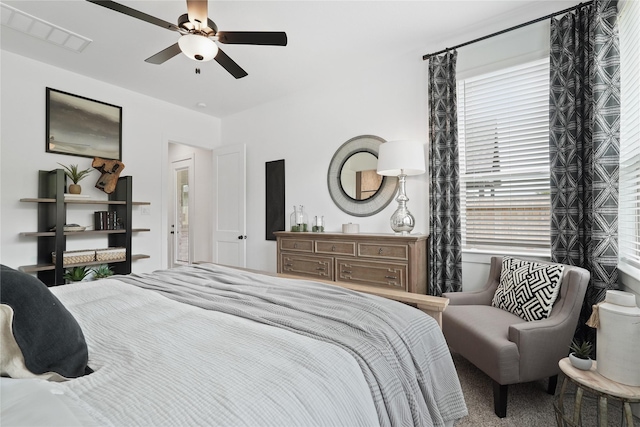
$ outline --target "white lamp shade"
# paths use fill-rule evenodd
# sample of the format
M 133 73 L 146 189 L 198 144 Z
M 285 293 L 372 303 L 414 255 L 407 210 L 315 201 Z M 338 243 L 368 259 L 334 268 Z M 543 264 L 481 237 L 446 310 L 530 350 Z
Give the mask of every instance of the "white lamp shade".
M 178 41 L 179 46 L 182 52 L 191 59 L 201 62 L 212 60 L 218 53 L 218 45 L 213 41 L 205 36 L 194 34 L 187 34 L 180 37 Z
M 424 145 L 418 141 L 412 140 L 402 140 L 400 141 L 393 141 L 382 143 L 379 147 L 377 170 L 378 175 L 391 176 L 397 176 L 401 174 L 410 175 L 420 175 L 426 172 Z

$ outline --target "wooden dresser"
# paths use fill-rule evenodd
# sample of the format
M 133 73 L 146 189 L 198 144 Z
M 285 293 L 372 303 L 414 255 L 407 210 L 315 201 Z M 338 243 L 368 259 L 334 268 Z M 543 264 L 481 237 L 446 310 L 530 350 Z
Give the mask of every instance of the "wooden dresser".
M 277 238 L 277 273 L 325 281 L 349 283 L 421 294 L 427 294 L 427 235 L 360 234 L 286 232 L 287 231 L 274 232 Z

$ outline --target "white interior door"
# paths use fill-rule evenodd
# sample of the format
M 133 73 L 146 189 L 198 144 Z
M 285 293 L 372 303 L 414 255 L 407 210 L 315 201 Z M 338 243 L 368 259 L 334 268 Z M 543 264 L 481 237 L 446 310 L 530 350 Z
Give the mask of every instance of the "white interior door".
M 193 240 L 191 236 L 195 231 L 193 228 L 193 207 L 195 202 L 194 197 L 194 173 L 193 158 L 172 162 L 172 175 L 173 179 L 172 192 L 172 218 L 170 224 L 170 236 L 172 236 L 171 253 L 171 267 L 190 264 L 193 260 Z
M 213 209 L 215 216 L 213 232 L 213 259 L 215 263 L 246 268 L 246 145 L 232 145 L 218 148 L 213 151 L 214 186 Z

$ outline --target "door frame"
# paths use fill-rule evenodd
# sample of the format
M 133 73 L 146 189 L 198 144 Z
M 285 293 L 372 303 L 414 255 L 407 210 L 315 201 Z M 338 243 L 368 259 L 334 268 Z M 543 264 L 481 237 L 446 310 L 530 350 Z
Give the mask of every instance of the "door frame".
M 168 209 L 169 218 L 169 227 L 175 226 L 167 233 L 170 241 L 169 248 L 168 266 L 171 268 L 182 265 L 187 265 L 192 263 L 194 259 L 194 239 L 191 237 L 193 224 L 195 226 L 194 218 L 195 198 L 196 192 L 194 155 L 192 152 L 189 156 L 176 160 L 170 161 L 171 179 L 170 209 Z M 178 233 L 175 227 L 177 220 L 177 214 L 178 206 L 176 202 L 177 198 L 177 187 L 176 176 L 178 170 L 183 170 L 186 168 L 188 172 L 189 189 L 188 210 L 189 233 L 188 246 L 188 263 L 177 262 L 175 254 Z

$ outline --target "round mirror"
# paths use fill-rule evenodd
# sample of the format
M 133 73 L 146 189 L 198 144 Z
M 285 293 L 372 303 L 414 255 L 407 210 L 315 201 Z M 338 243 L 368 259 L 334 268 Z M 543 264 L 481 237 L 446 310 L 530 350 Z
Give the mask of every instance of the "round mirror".
M 377 157 L 373 154 L 369 152 L 359 152 L 350 156 L 343 164 L 340 174 L 340 181 L 342 188 L 346 195 L 355 200 L 365 200 L 375 195 L 382 184 L 383 176 L 377 174 L 376 170 L 377 166 Z
M 370 135 L 363 135 L 351 139 L 344 143 L 335 153 L 330 164 L 327 177 L 329 192 L 335 204 L 346 213 L 356 216 L 370 216 L 384 209 L 391 201 L 396 191 L 398 181 L 396 177 L 382 176 L 377 174 L 377 159 L 379 144 L 386 142 L 381 138 Z

